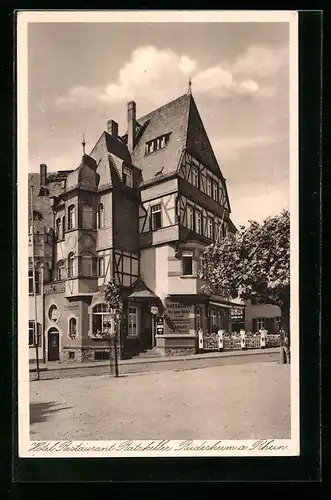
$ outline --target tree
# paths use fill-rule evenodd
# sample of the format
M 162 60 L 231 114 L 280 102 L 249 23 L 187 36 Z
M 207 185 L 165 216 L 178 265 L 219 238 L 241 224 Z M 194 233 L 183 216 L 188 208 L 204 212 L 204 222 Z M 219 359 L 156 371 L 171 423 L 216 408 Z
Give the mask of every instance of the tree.
M 211 245 L 205 250 L 200 276 L 205 281 L 204 290 L 210 293 L 222 295 L 226 294 L 233 298 L 239 296 L 245 300 L 250 299 L 261 301 L 277 305 L 281 308 L 282 314 L 283 329 L 289 336 L 290 284 L 290 215 L 288 211 L 284 211 L 279 215 L 267 218 L 260 224 L 251 220 L 247 227 L 241 225 L 236 233 L 227 235 L 220 243 Z
M 117 330 L 119 326 L 119 322 L 123 312 L 123 303 L 120 290 L 114 283 L 113 281 L 109 281 L 106 285 L 104 289 L 104 296 L 109 312 L 110 310 L 111 322 L 110 345 L 112 350 L 114 351 L 113 356 L 110 352 L 110 362 L 112 362 L 112 358 L 114 358 L 115 364 L 115 377 L 118 377 L 119 373 L 118 367 L 117 338 Z M 112 368 L 113 368 L 111 363 L 111 375 L 112 373 Z

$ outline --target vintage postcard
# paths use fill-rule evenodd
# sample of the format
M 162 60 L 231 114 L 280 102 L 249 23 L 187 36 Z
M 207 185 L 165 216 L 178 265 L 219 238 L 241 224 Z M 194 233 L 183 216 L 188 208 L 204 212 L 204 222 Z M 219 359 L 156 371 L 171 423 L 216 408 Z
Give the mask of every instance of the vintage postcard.
M 298 12 L 288 11 L 22 11 L 17 14 L 18 216 L 18 302 L 19 457 L 70 457 L 299 456 L 299 418 L 298 151 Z

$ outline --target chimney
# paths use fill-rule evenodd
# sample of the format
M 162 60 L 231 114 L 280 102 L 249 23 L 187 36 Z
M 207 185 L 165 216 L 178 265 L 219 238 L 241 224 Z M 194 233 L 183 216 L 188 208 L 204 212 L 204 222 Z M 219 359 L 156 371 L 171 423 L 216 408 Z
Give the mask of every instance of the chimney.
M 47 165 L 45 164 L 41 164 L 40 167 L 40 187 L 43 187 L 47 185 Z
M 134 148 L 134 141 L 135 137 L 134 136 L 135 132 L 134 127 L 134 123 L 136 119 L 136 104 L 134 101 L 130 101 L 127 106 L 127 117 L 128 139 L 128 143 L 127 141 L 129 151 L 132 152 Z
M 107 132 L 111 135 L 117 138 L 118 136 L 118 123 L 113 120 L 108 120 L 107 123 Z

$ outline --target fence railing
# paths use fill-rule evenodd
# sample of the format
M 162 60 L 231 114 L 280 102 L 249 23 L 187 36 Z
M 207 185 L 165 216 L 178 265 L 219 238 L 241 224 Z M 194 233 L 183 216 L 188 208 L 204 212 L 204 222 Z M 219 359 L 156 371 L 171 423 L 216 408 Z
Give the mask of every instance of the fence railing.
M 280 334 L 274 334 L 252 333 L 241 330 L 240 333 L 229 333 L 222 330 L 220 330 L 216 333 L 198 331 L 199 347 L 200 351 L 218 350 L 218 351 L 230 349 L 238 350 L 255 349 L 261 349 L 271 347 L 280 347 Z

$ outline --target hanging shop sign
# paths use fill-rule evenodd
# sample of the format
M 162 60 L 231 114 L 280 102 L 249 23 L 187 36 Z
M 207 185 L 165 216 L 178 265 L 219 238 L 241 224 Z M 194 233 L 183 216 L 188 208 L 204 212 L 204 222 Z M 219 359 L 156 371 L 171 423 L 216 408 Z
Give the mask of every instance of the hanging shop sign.
M 151 306 L 151 313 L 154 315 L 158 314 L 159 311 L 157 306 Z

